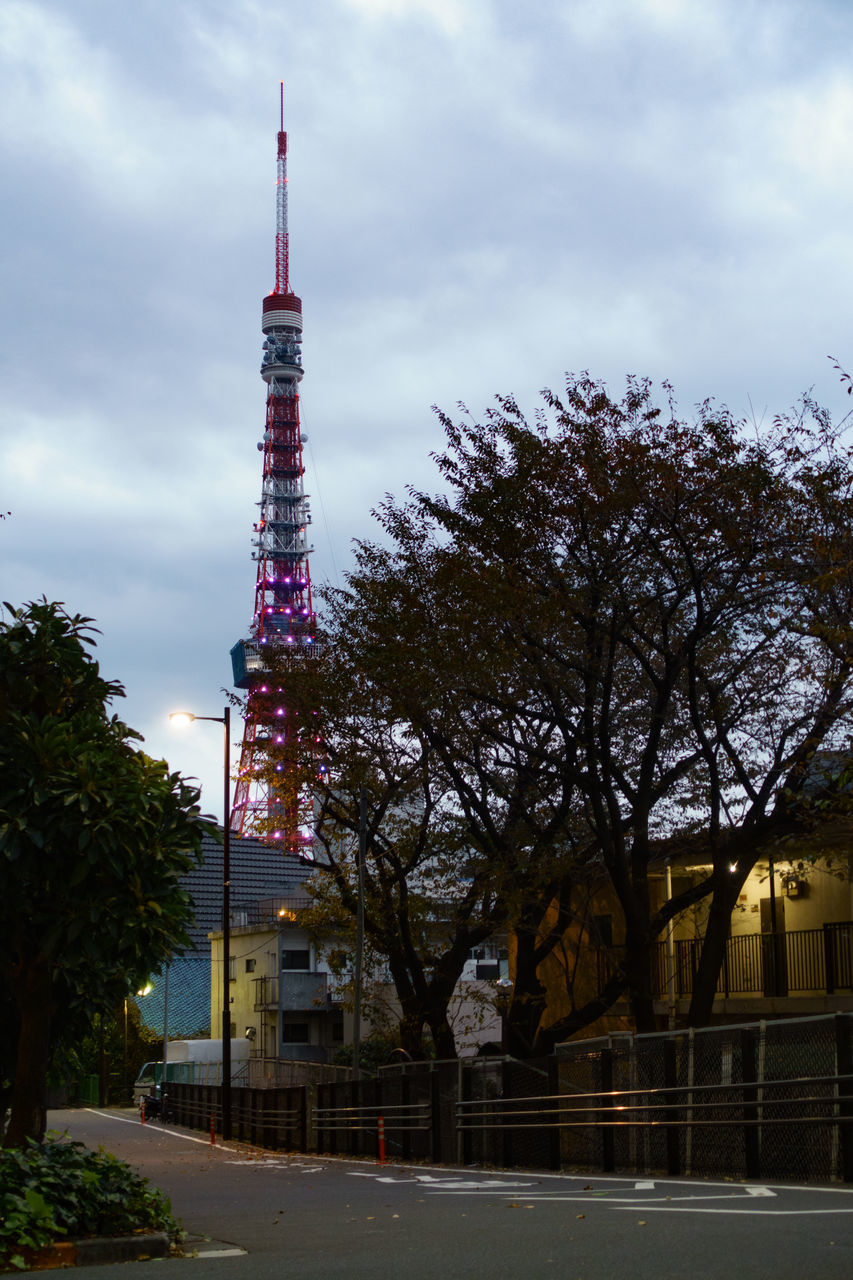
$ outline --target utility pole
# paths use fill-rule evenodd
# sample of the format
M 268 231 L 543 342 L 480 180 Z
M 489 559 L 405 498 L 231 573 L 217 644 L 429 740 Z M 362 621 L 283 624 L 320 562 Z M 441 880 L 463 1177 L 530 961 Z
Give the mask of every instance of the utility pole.
M 361 1037 L 364 930 L 364 868 L 366 855 L 367 833 L 367 790 L 361 787 L 359 797 L 359 839 L 357 861 L 357 930 L 354 981 L 354 1012 L 352 1068 L 356 1079 L 360 1079 L 361 1075 L 360 1061 Z

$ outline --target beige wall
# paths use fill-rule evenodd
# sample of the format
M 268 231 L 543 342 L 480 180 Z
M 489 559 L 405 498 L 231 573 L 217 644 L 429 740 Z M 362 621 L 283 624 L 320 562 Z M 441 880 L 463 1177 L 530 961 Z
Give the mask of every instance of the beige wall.
M 272 929 L 256 930 L 236 928 L 231 933 L 230 948 L 234 978 L 229 984 L 231 1021 L 235 1028 L 235 1034 L 242 1037 L 247 1027 L 254 1025 L 256 1032 L 253 1048 L 258 1052 L 275 1057 L 275 1049 L 277 1017 L 275 1013 L 262 1014 L 254 1009 L 256 987 L 252 979 L 264 977 L 275 978 L 278 973 L 278 947 L 276 931 Z M 211 1025 L 219 1034 L 222 1006 L 222 934 L 211 935 Z M 246 960 L 254 962 L 254 972 L 247 972 Z
M 819 929 L 823 924 L 853 920 L 853 887 L 847 858 L 830 855 L 811 864 L 797 859 L 774 859 L 774 881 L 778 917 L 784 917 L 784 930 L 789 931 Z M 762 932 L 761 902 L 770 899 L 769 867 L 767 858 L 759 860 L 743 888 L 732 916 L 731 931 L 734 936 Z M 706 899 L 676 918 L 674 932 L 677 940 L 703 937 L 710 901 Z M 690 870 L 673 870 L 673 891 L 676 895 L 692 883 L 703 879 L 711 870 L 707 865 Z M 664 900 L 664 877 L 656 874 L 653 881 L 653 900 L 658 904 Z M 786 881 L 794 876 L 800 882 L 797 895 L 786 893 Z
M 254 1027 L 253 1056 L 280 1057 L 282 1053 L 278 1009 L 256 1010 L 257 978 L 279 978 L 279 950 L 306 950 L 309 954 L 309 964 L 311 972 L 328 973 L 328 967 L 321 953 L 310 941 L 307 933 L 294 922 L 283 922 L 280 927 L 238 926 L 232 928 L 230 942 L 231 968 L 234 975 L 229 984 L 231 1022 L 237 1036 L 244 1036 L 247 1027 Z M 333 1051 L 337 1043 L 333 1036 L 334 1015 L 322 1008 L 284 1015 L 286 1020 L 309 1023 L 308 1045 Z M 210 934 L 211 950 L 211 1007 L 213 1034 L 218 1036 L 221 1026 L 222 996 L 222 934 Z

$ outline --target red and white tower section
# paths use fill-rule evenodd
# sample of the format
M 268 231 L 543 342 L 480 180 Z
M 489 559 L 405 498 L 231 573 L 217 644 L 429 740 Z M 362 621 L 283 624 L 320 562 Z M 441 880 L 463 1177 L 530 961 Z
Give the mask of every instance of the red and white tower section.
M 266 835 L 295 853 L 310 846 L 311 802 L 288 777 L 287 757 L 299 750 L 283 687 L 269 676 L 270 658 L 275 651 L 277 668 L 296 665 L 314 652 L 316 623 L 311 592 L 308 533 L 311 517 L 303 482 L 304 472 L 298 390 L 302 377 L 302 301 L 290 288 L 287 181 L 287 136 L 284 130 L 282 87 L 281 128 L 277 136 L 276 235 L 276 288 L 263 300 L 262 327 L 264 336 L 261 374 L 267 386 L 265 431 L 258 448 L 263 454 L 263 478 L 252 555 L 257 564 L 254 612 L 249 639 L 238 642 L 231 651 L 235 686 L 248 692 L 242 753 L 230 824 L 237 833 Z

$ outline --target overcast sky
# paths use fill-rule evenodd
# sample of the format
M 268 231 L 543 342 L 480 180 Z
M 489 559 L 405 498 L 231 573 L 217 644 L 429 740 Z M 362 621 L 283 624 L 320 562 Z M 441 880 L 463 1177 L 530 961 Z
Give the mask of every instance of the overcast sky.
M 589 370 L 619 393 L 627 372 L 672 381 L 684 412 L 711 395 L 743 417 L 770 418 L 808 388 L 839 414 L 848 407 L 828 354 L 851 366 L 853 254 L 853 4 L 842 0 L 299 0 L 0 0 L 0 148 L 3 200 L 0 378 L 0 474 L 2 597 L 15 604 L 44 595 L 98 620 L 102 670 L 128 690 L 119 712 L 145 736 L 147 750 L 204 782 L 204 809 L 222 814 L 221 740 L 216 725 L 196 725 L 179 738 L 166 722 L 172 708 L 221 715 L 232 643 L 247 635 L 255 588 L 249 541 L 260 489 L 265 387 L 259 375 L 261 298 L 274 284 L 274 189 L 279 80 L 286 81 L 292 285 L 304 302 L 306 489 L 313 496 L 313 581 L 338 578 L 351 562 L 351 539 L 372 536 L 371 510 L 385 493 L 436 483 L 428 454 L 443 442 L 430 405 L 481 412 L 499 391 L 533 410 L 541 387 L 559 387 L 566 370 Z

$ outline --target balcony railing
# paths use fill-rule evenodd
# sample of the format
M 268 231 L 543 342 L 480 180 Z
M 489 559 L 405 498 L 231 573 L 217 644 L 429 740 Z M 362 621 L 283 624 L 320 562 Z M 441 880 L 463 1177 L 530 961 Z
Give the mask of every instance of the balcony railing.
M 254 1011 L 278 1010 L 278 981 L 276 977 L 261 977 L 253 979 L 254 989 Z
M 264 925 L 278 926 L 296 923 L 300 914 L 313 905 L 311 898 L 303 894 L 265 899 L 248 904 L 239 904 L 231 908 L 231 927 L 240 927 Z
M 717 989 L 719 997 L 745 995 L 775 997 L 804 993 L 829 995 L 853 991 L 853 922 L 829 923 L 818 929 L 739 935 L 729 937 Z M 688 997 L 692 995 L 702 947 L 701 939 L 675 940 L 674 949 L 676 997 Z M 668 992 L 666 943 L 659 942 L 654 950 L 652 980 L 654 995 L 664 999 Z
M 328 976 L 325 972 L 283 972 L 278 976 L 253 979 L 255 987 L 254 1006 L 255 1011 L 280 1009 L 286 1012 L 306 1012 L 330 1008 Z

